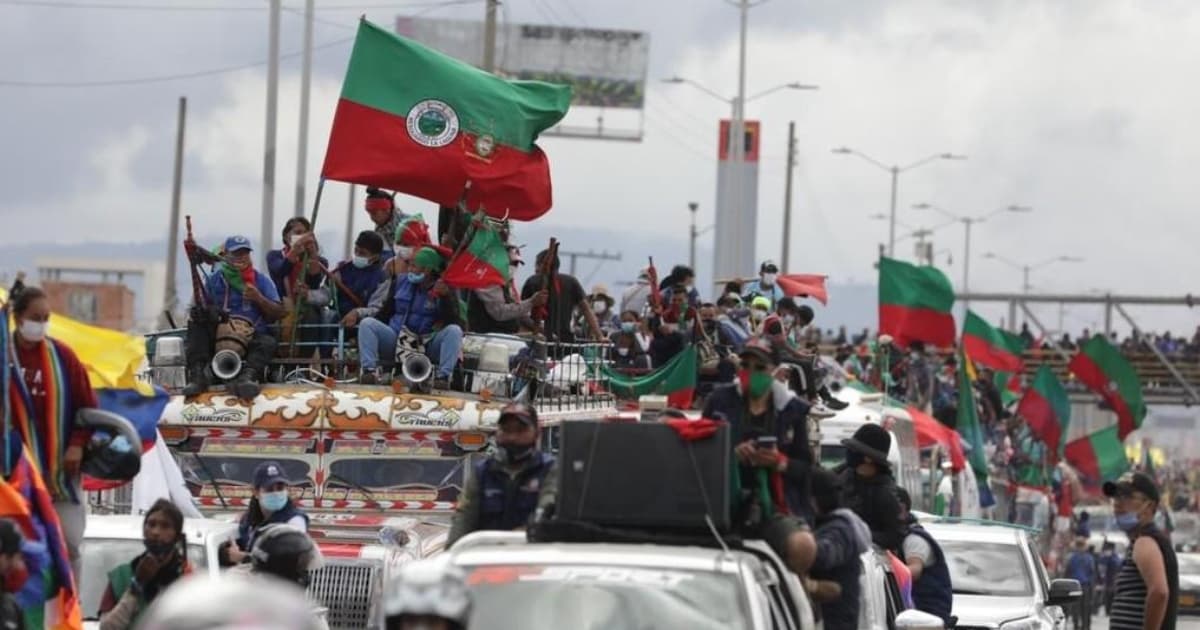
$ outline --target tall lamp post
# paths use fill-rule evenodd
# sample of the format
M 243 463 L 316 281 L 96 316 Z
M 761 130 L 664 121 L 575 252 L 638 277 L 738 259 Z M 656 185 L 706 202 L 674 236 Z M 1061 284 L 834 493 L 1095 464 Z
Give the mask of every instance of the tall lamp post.
M 832 150 L 833 153 L 841 155 L 854 155 L 877 167 L 889 173 L 891 177 L 891 187 L 889 217 L 889 231 L 887 255 L 894 258 L 897 192 L 899 175 L 903 173 L 939 160 L 964 160 L 968 158 L 964 155 L 949 153 L 941 153 L 932 155 L 905 166 L 895 165 L 889 166 L 878 160 L 866 154 L 846 146 L 842 146 Z
M 1001 207 L 979 215 L 962 215 L 954 213 L 935 205 L 927 203 L 922 203 L 912 206 L 916 209 L 935 211 L 964 224 L 963 284 L 962 289 L 963 294 L 969 294 L 969 270 L 971 229 L 973 225 L 984 222 L 988 219 L 998 214 L 1007 212 L 1016 213 L 1025 213 L 1032 212 L 1032 207 L 1013 204 Z M 969 299 L 964 299 L 964 309 L 969 306 Z
M 1031 292 L 1030 275 L 1032 272 L 1056 263 L 1081 263 L 1085 260 L 1080 257 L 1063 255 L 1050 258 L 1034 264 L 1025 264 L 1017 262 L 994 252 L 988 252 L 984 254 L 984 258 L 996 260 L 1010 267 L 1022 271 L 1022 291 L 1027 294 Z

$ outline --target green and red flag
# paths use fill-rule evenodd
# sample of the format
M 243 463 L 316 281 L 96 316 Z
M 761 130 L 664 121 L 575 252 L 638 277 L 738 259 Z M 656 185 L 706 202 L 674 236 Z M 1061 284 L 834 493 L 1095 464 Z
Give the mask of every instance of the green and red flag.
M 951 310 L 954 300 L 954 291 L 947 277 L 933 266 L 918 266 L 889 258 L 881 258 L 879 262 L 879 333 L 890 335 L 900 347 L 906 347 L 913 341 L 920 341 L 940 347 L 954 346 L 956 330 Z
M 989 489 L 987 457 L 984 448 L 983 428 L 980 422 L 973 389 L 974 369 L 968 356 L 960 350 L 957 363 L 957 414 L 956 429 L 970 447 L 968 460 L 975 475 L 980 491 L 981 507 L 988 507 L 995 504 Z
M 685 349 L 665 364 L 647 375 L 631 376 L 615 370 L 608 365 L 602 366 L 602 371 L 609 382 L 610 390 L 619 397 L 630 399 L 635 399 L 643 395 L 654 394 L 664 394 L 668 396 L 668 404 L 673 407 L 683 409 L 690 408 L 696 385 L 698 373 L 697 352 L 695 345 L 688 345 Z
M 1067 443 L 1065 447 L 1065 460 L 1089 480 L 1090 485 L 1095 485 L 1105 480 L 1114 479 L 1127 469 L 1128 463 L 1122 439 L 1118 435 L 1118 427 L 1114 425 Z
M 1022 374 L 1019 372 L 1013 373 L 1002 371 L 994 371 L 993 382 L 1000 394 L 1001 401 L 1004 406 L 1011 404 L 1019 400 L 1022 396 Z
M 1142 395 L 1140 382 L 1132 365 L 1101 335 L 1094 335 L 1082 344 L 1068 366 L 1071 372 L 1084 384 L 1103 399 L 1118 416 L 1117 436 L 1121 440 L 1140 427 L 1147 411 Z
M 547 212 L 552 204 L 550 169 L 546 155 L 534 143 L 538 134 L 562 120 L 571 99 L 570 87 L 541 82 L 506 80 L 361 20 L 332 126 L 322 176 L 332 180 L 388 188 L 454 208 L 465 195 L 469 210 L 485 209 L 492 216 L 531 221 Z
M 965 317 L 962 336 L 962 346 L 973 361 L 997 371 L 1018 372 L 1023 368 L 1022 354 L 1025 344 L 1020 337 L 993 327 L 969 309 Z
M 1051 369 L 1043 364 L 1038 370 L 1030 386 L 1026 391 L 1017 408 L 1017 413 L 1025 419 L 1034 435 L 1047 446 L 1056 458 L 1063 453 L 1063 437 L 1067 431 L 1070 419 L 1070 405 L 1067 393 Z
M 509 281 L 509 258 L 507 249 L 496 227 L 481 212 L 474 221 L 473 232 L 467 246 L 453 256 L 441 278 L 449 286 L 462 289 L 478 289 L 496 285 L 505 286 Z

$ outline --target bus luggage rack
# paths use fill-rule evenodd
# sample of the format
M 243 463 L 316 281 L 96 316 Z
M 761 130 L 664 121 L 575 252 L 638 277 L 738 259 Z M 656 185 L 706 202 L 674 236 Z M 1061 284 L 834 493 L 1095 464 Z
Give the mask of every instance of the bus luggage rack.
M 482 335 L 467 333 L 464 338 L 462 357 L 451 381 L 451 390 L 468 394 L 526 401 L 542 412 L 599 410 L 612 408 L 616 403 L 603 367 L 610 364 L 608 343 L 566 343 L 506 335 Z M 265 376 L 268 383 L 306 383 L 323 386 L 331 379 L 340 384 L 356 384 L 360 376 L 356 340 L 336 324 L 300 324 L 294 342 L 281 342 Z M 176 392 L 186 384 L 186 360 L 183 354 L 184 328 L 150 333 L 146 338 L 149 368 L 141 377 Z M 385 377 L 402 380 L 399 368 L 390 364 L 391 357 L 383 356 Z M 508 353 L 495 357 L 496 346 L 504 346 Z M 486 348 L 494 351 L 489 358 Z M 318 340 L 301 341 L 301 337 Z

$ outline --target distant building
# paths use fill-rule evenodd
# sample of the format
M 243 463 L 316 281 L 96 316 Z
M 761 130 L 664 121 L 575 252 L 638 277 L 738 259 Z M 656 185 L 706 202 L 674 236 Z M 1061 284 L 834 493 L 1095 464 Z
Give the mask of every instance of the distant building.
M 144 330 L 153 327 L 153 320 L 162 305 L 163 264 L 138 261 L 115 261 L 108 259 L 40 258 L 35 261 L 38 271 L 38 278 L 35 282 L 48 294 L 51 311 L 89 324 L 122 331 Z

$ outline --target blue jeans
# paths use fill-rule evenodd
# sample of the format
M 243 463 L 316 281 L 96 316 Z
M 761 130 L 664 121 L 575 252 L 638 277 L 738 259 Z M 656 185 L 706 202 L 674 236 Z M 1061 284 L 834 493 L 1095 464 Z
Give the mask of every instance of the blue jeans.
M 358 323 L 358 337 L 360 361 L 363 370 L 372 370 L 378 367 L 380 354 L 387 357 L 389 364 L 394 354 L 398 333 L 387 324 L 374 318 L 367 318 Z M 432 338 L 426 341 L 426 353 L 438 366 L 437 377 L 448 379 L 452 374 L 457 363 L 463 340 L 463 330 L 457 325 L 450 325 L 437 332 Z

